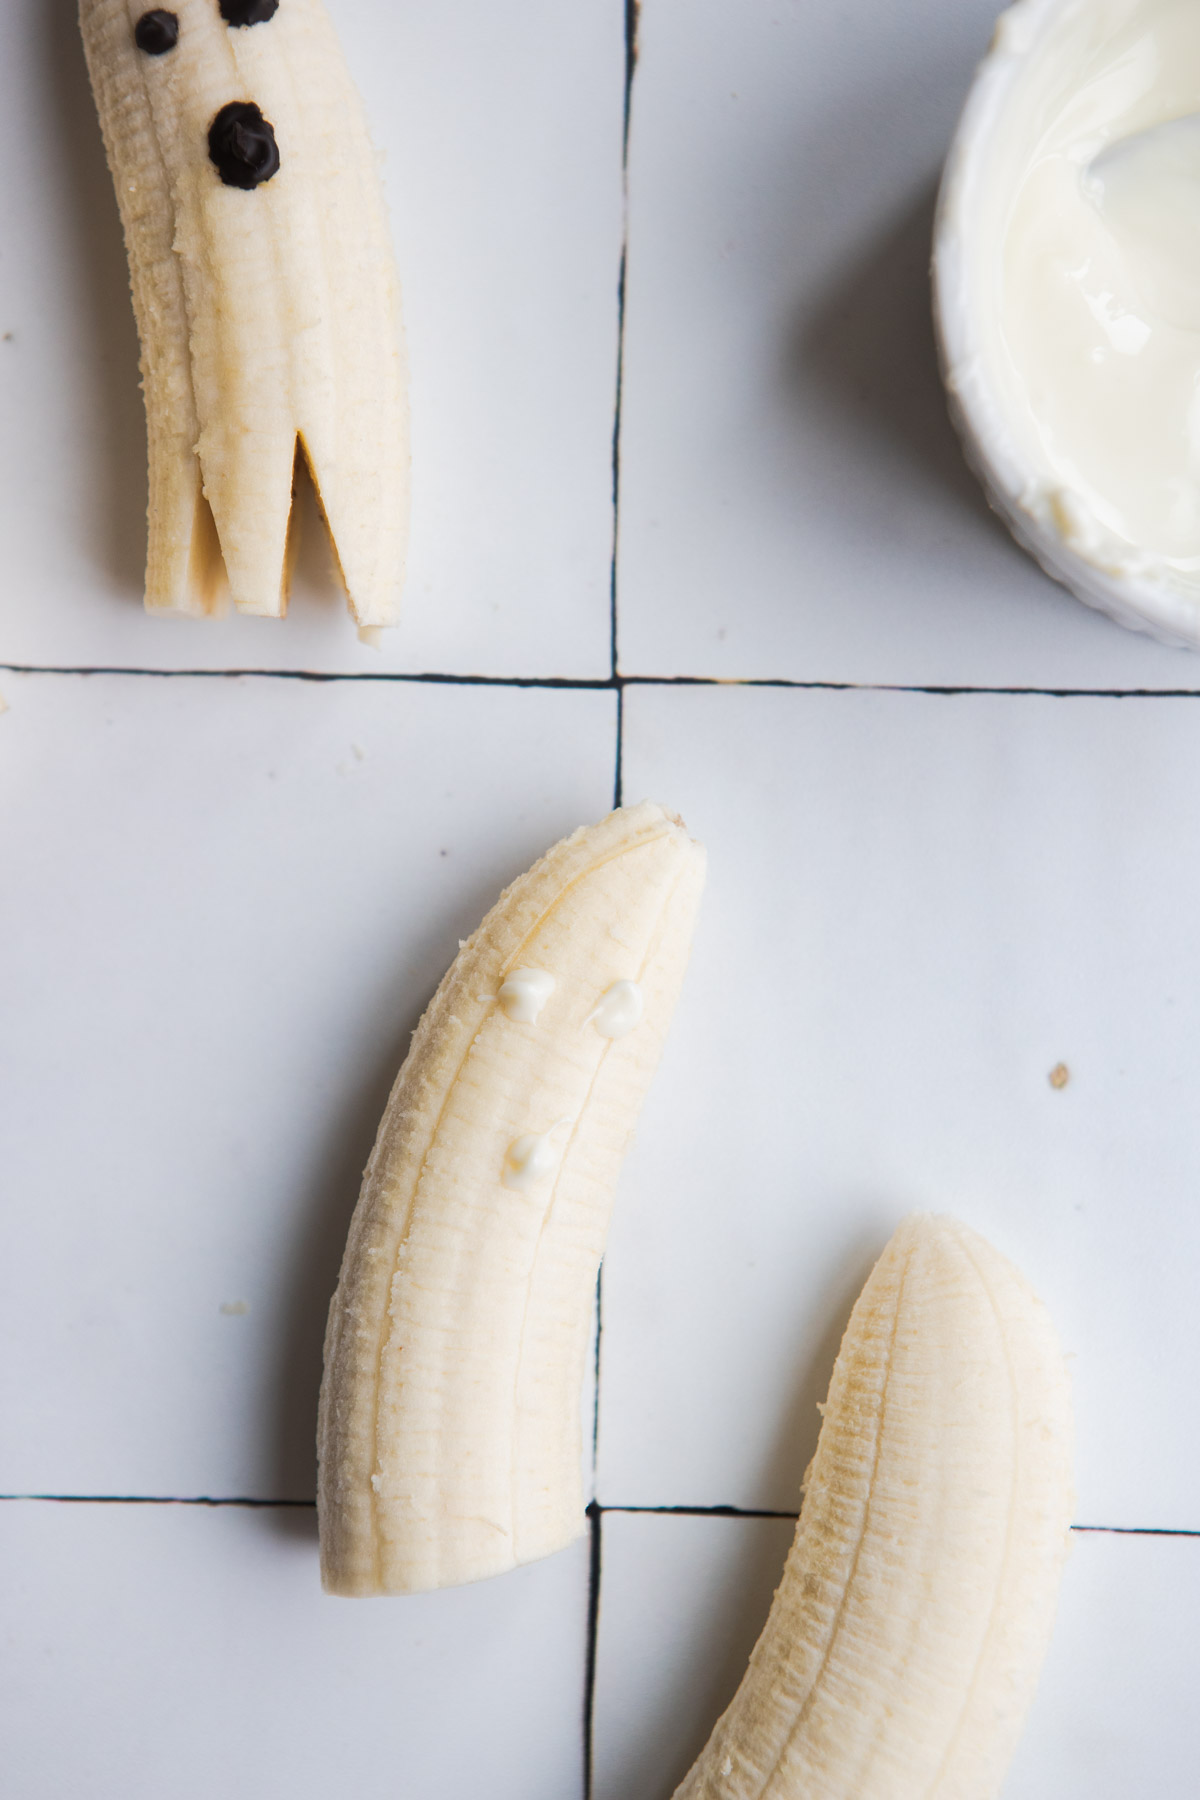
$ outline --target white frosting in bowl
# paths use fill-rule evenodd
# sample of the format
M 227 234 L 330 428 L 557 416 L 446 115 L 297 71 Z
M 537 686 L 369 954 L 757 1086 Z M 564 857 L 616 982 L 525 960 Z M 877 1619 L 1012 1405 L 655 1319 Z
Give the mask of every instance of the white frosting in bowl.
M 935 237 L 935 305 L 945 380 L 965 447 L 997 509 L 1053 576 L 1128 625 L 1200 648 L 1200 0 L 1022 0 L 1000 19 L 992 51 L 979 72 L 947 163 Z

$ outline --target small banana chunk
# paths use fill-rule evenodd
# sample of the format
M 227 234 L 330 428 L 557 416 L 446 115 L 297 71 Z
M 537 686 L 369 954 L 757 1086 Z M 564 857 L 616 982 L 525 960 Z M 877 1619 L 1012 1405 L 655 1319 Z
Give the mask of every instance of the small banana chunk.
M 124 228 L 141 349 L 150 464 L 146 605 L 151 612 L 202 615 L 223 611 L 229 595 L 243 613 L 282 617 L 287 604 L 287 541 L 296 458 L 307 461 L 331 535 L 354 621 L 367 633 L 396 623 L 407 533 L 408 431 L 398 292 L 381 189 L 363 113 L 322 0 L 173 0 L 172 7 L 145 9 L 139 0 L 79 0 L 84 47 Z
M 619 1169 L 659 1055 L 684 972 L 704 875 L 704 854 L 673 816 L 649 803 L 621 810 L 562 841 L 510 887 L 458 955 L 423 1018 L 393 1090 L 366 1173 L 329 1317 L 318 1431 L 322 1577 L 328 1591 L 346 1595 L 413 1592 L 479 1579 L 554 1552 L 583 1531 L 580 1402 L 596 1278 Z M 597 1008 L 621 989 L 620 1029 L 596 1030 Z M 636 1007 L 620 984 L 638 989 Z
M 1071 1414 L 1064 1362 L 1045 1310 L 1015 1268 L 976 1234 L 951 1219 L 916 1215 L 899 1226 L 854 1308 L 838 1357 L 793 1546 L 768 1619 L 740 1688 L 674 1800 L 995 1800 L 1019 1735 L 1050 1637 L 1073 1503 Z

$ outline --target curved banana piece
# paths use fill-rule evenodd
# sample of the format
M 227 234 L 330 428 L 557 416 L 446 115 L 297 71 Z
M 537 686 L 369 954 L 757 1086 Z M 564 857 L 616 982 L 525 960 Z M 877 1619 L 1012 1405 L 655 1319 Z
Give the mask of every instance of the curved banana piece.
M 140 343 L 151 463 L 146 608 L 155 613 L 207 614 L 224 610 L 227 587 L 241 612 L 281 617 L 286 608 L 287 540 L 295 461 L 302 451 L 317 488 L 355 620 L 366 630 L 396 623 L 407 526 L 408 480 L 407 417 L 398 294 L 380 185 L 363 113 L 321 0 L 173 0 L 170 8 L 145 9 L 140 0 L 79 0 L 84 47 L 123 222 Z
M 951 1219 L 917 1215 L 899 1226 L 855 1307 L 839 1353 L 793 1546 L 769 1616 L 740 1687 L 674 1800 L 994 1800 L 1004 1778 L 1048 1645 L 1072 1513 L 1071 1418 L 1065 1365 L 1045 1309 L 1013 1266 L 981 1238 Z
M 329 1318 L 318 1430 L 322 1577 L 328 1591 L 348 1595 L 412 1592 L 479 1579 L 558 1550 L 583 1532 L 580 1401 L 596 1278 L 619 1168 L 659 1055 L 686 964 L 704 873 L 704 852 L 661 807 L 646 804 L 621 810 L 563 840 L 509 888 L 456 958 L 422 1020 L 392 1092 L 367 1170 Z

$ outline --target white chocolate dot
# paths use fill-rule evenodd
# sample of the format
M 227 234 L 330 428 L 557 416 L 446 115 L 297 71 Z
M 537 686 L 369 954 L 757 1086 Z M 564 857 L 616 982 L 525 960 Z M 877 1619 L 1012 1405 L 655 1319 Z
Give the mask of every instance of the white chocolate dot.
M 500 987 L 497 997 L 498 1003 L 508 1018 L 518 1023 L 535 1023 L 543 1007 L 556 986 L 555 978 L 546 971 L 534 968 L 518 968 L 509 973 Z
M 502 1173 L 503 1184 L 510 1189 L 526 1190 L 547 1179 L 556 1169 L 560 1155 L 550 1141 L 552 1129 L 541 1135 L 525 1134 L 516 1139 L 506 1151 Z
M 623 1038 L 640 1023 L 644 1013 L 644 1003 L 641 989 L 637 983 L 629 980 L 619 980 L 608 988 L 589 1018 L 601 1036 L 611 1039 Z

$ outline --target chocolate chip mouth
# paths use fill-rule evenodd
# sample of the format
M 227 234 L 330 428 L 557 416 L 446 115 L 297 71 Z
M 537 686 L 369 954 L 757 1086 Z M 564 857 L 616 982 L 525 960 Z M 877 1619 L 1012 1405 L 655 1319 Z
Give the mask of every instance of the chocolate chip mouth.
M 272 126 L 254 102 L 236 101 L 223 106 L 213 120 L 208 133 L 209 155 L 224 185 L 249 190 L 271 179 L 280 169 L 280 155 Z
M 175 47 L 179 38 L 179 22 L 176 14 L 164 9 L 152 9 L 141 15 L 135 24 L 134 37 L 137 47 L 147 55 L 158 56 L 165 54 Z
M 246 27 L 269 21 L 278 10 L 279 0 L 219 0 L 219 8 L 222 18 L 230 25 L 236 27 Z

